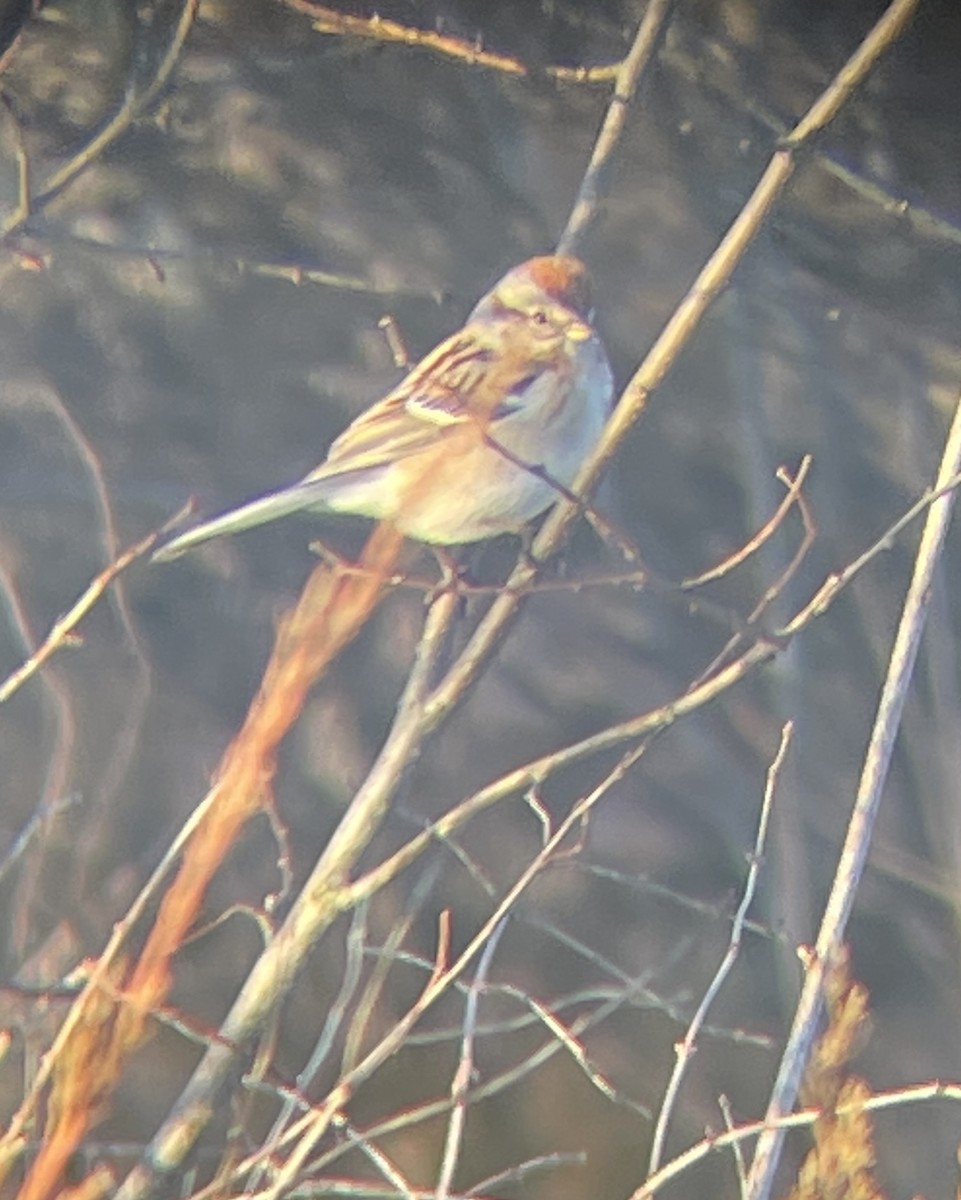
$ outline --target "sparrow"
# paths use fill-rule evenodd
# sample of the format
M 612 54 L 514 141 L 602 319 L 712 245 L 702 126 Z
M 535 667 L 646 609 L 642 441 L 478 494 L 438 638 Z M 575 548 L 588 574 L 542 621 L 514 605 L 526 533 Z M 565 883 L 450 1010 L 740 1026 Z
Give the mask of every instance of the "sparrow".
M 252 500 L 172 538 L 154 553 L 154 560 L 170 560 L 212 538 L 245 530 L 296 512 L 357 514 L 393 523 L 403 535 L 431 545 L 467 544 L 505 533 L 519 533 L 562 495 L 598 438 L 613 403 L 613 379 L 605 349 L 592 325 L 591 286 L 587 268 L 576 258 L 558 255 L 535 257 L 513 268 L 478 301 L 464 324 L 418 363 L 394 389 L 355 419 L 333 443 L 325 460 L 302 480 Z

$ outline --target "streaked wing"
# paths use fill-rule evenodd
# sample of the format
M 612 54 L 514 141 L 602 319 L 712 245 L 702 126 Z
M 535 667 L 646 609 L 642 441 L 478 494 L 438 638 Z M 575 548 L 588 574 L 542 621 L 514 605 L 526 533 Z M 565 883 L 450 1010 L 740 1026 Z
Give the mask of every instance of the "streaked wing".
M 435 446 L 439 440 L 473 420 L 495 421 L 515 409 L 522 400 L 522 392 L 541 371 L 532 371 L 530 361 L 507 366 L 478 327 L 469 325 L 440 344 L 406 376 L 396 389 L 361 415 L 335 440 L 324 463 L 307 477 L 308 481 L 389 464 Z M 488 413 L 478 412 L 477 399 L 496 394 L 497 404 L 487 404 Z
M 436 427 L 466 422 L 477 417 L 472 401 L 481 392 L 495 356 L 494 347 L 484 343 L 476 326 L 469 326 L 442 343 L 404 382 L 405 407 L 410 414 Z

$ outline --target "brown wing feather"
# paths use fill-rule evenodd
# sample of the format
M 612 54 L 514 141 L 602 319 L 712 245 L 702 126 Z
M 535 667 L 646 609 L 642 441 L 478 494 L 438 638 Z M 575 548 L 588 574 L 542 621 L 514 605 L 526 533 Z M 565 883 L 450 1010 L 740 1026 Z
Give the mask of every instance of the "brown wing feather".
M 528 356 L 495 353 L 489 327 L 469 325 L 443 342 L 410 372 L 397 388 L 357 418 L 333 443 L 326 459 L 306 480 L 312 480 L 388 464 L 433 446 L 469 422 L 496 419 L 510 411 L 503 399 L 531 381 L 532 364 Z M 503 329 L 496 341 L 504 349 Z M 488 404 L 485 397 L 497 402 Z

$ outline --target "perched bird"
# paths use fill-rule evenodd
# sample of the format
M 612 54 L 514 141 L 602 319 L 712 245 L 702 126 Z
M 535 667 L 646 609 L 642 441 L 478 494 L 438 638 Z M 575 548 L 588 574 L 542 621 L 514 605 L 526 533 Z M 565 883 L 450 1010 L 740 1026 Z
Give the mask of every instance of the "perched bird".
M 390 393 L 367 409 L 335 440 L 324 462 L 299 482 L 253 500 L 174 537 L 154 554 L 155 559 L 168 560 L 216 536 L 235 533 L 295 512 L 350 513 L 391 521 L 402 533 L 422 542 L 443 545 L 469 543 L 507 532 L 518 532 L 556 501 L 599 436 L 611 406 L 614 384 L 605 350 L 593 327 L 589 276 L 583 264 L 572 256 L 535 257 L 509 271 L 475 306 L 463 327 L 439 344 Z

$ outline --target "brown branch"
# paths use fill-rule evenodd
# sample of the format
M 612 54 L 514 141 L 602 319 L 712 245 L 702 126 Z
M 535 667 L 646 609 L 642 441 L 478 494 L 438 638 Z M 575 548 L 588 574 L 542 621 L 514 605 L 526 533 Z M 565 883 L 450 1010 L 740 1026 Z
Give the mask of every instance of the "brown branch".
M 759 550 L 773 535 L 781 525 L 792 507 L 801 501 L 803 495 L 802 488 L 811 466 L 811 457 L 807 454 L 802 460 L 797 472 L 792 478 L 783 467 L 779 468 L 778 479 L 786 485 L 786 494 L 773 514 L 755 534 L 733 553 L 714 566 L 696 576 L 683 580 L 680 586 L 686 590 L 692 590 L 726 576 Z
M 471 41 L 434 30 L 420 29 L 374 15 L 368 18 L 344 14 L 327 5 L 314 3 L 310 0 L 283 0 L 289 8 L 310 18 L 317 33 L 356 37 L 384 43 L 393 43 L 426 50 L 451 58 L 470 66 L 482 66 L 516 76 L 543 74 L 562 81 L 580 83 L 595 83 L 608 82 L 617 76 L 622 64 L 582 67 L 547 66 L 534 72 L 514 56 L 484 50 L 477 40 Z
M 302 263 L 251 258 L 216 249 L 195 247 L 185 250 L 105 242 L 73 230 L 65 231 L 51 227 L 44 229 L 42 239 L 25 233 L 20 237 L 15 229 L 4 243 L 15 249 L 26 269 L 41 269 L 43 262 L 31 247 L 35 241 L 46 247 L 64 243 L 110 257 L 145 262 L 155 277 L 163 281 L 167 264 L 189 263 L 193 267 L 213 266 L 219 270 L 234 271 L 240 277 L 248 275 L 287 282 L 296 287 L 309 284 L 346 292 L 394 299 L 400 297 L 421 299 L 440 304 L 446 298 L 439 289 L 378 282 L 357 275 L 338 273 Z
M 796 476 L 792 479 L 782 466 L 776 476 L 787 487 L 787 493 L 773 518 L 766 523 L 761 532 L 747 543 L 757 549 L 768 539 L 793 506 L 797 505 L 802 519 L 803 535 L 796 550 L 778 578 L 766 588 L 748 617 L 705 669 L 698 680 L 708 678 L 734 655 L 749 638 L 758 636 L 763 632 L 761 617 L 779 596 L 801 566 L 816 538 L 816 527 L 801 486 L 811 460 L 805 457 Z M 722 566 L 725 574 L 728 563 L 739 565 L 743 560 L 740 551 L 729 557 Z M 708 572 L 709 577 L 719 577 L 715 572 Z M 694 584 L 699 584 L 702 575 Z
M 668 19 L 676 0 L 649 0 L 627 56 L 617 69 L 614 91 L 577 196 L 557 248 L 559 254 L 575 254 L 589 227 L 595 219 L 606 190 L 615 152 L 626 125 L 629 109 L 642 79 L 666 30 Z
M 117 578 L 134 562 L 151 551 L 167 530 L 183 518 L 179 513 L 174 519 L 137 542 L 122 553 L 96 576 L 67 612 L 55 621 L 46 637 L 33 653 L 0 684 L 0 703 L 7 701 L 21 686 L 41 669 L 58 650 L 82 644 L 75 631 L 80 622 L 104 595 Z

